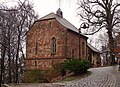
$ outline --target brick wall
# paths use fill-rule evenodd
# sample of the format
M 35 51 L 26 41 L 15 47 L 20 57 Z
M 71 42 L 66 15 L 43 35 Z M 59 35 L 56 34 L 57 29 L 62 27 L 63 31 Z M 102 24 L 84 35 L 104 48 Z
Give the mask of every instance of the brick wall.
M 39 59 L 37 58 L 42 59 L 36 62 L 40 62 L 38 64 L 42 62 L 43 59 L 43 61 L 47 61 L 46 65 L 44 67 L 44 64 L 40 64 L 43 65 L 41 66 L 45 68 L 46 67 L 51 67 L 49 66 L 51 63 L 50 64 L 51 60 L 44 60 L 44 58 L 47 58 L 52 59 L 57 58 L 61 60 L 62 57 L 64 61 L 65 55 L 65 38 L 66 28 L 65 28 L 61 25 L 54 19 L 49 19 L 51 20 L 46 20 L 38 22 L 35 23 L 32 28 L 27 34 L 27 39 L 26 44 L 27 42 L 26 49 L 26 59 L 27 57 L 26 64 L 26 68 L 33 68 L 34 66 L 34 62 L 33 64 L 34 59 L 38 59 L 37 60 Z M 56 40 L 57 44 L 56 47 L 57 51 L 55 55 L 51 55 L 51 40 L 54 36 L 55 37 L 57 41 Z M 36 53 L 36 41 L 38 44 L 37 55 Z M 39 68 L 41 68 L 40 66 Z
M 86 51 L 88 50 L 86 49 L 87 39 L 84 37 L 80 35 L 75 33 L 75 32 L 72 31 L 68 31 L 68 33 L 67 33 L 67 47 L 69 48 L 67 49 L 67 56 L 68 58 L 72 58 L 72 57 L 79 58 L 79 56 L 80 56 L 80 59 L 86 59 L 87 58 Z M 80 47 L 79 47 L 79 41 L 80 41 Z M 80 51 L 80 55 L 79 55 L 79 51 Z M 81 44 L 84 43 L 84 45 Z M 80 38 L 79 37 L 80 37 Z M 80 49 L 80 50 L 79 50 Z M 84 52 L 84 53 L 83 53 Z
M 60 63 L 64 61 L 64 59 L 50 59 L 46 58 L 48 59 L 44 58 L 43 59 L 37 58 L 39 59 L 30 59 L 26 60 L 26 63 L 25 68 L 28 70 L 37 69 L 46 70 L 52 67 L 52 65 L 56 63 Z M 35 60 L 36 62 L 36 67 L 35 64 Z
M 100 53 L 94 51 L 88 46 L 87 48 L 88 60 L 90 63 L 92 67 L 97 67 L 101 66 L 101 62 Z
M 57 63 L 62 62 L 66 59 L 64 58 L 71 58 L 76 57 L 74 58 L 79 58 L 79 34 L 76 33 L 72 31 L 67 31 L 67 29 L 54 19 L 50 19 L 48 20 L 38 21 L 34 23 L 34 24 L 30 30 L 27 34 L 26 43 L 26 59 L 25 68 L 28 69 L 32 69 L 36 68 L 43 69 L 47 69 L 51 67 L 53 63 Z M 87 38 L 83 37 L 85 36 L 80 35 L 80 58 L 86 58 L 86 48 Z M 51 53 L 51 40 L 54 36 L 56 39 L 56 44 L 57 42 L 56 49 L 57 49 L 55 54 L 53 56 Z M 36 50 L 36 42 L 37 44 L 37 53 Z M 84 47 L 81 46 L 83 46 L 82 44 L 84 41 Z M 84 54 L 83 56 L 83 52 L 84 50 Z M 38 65 L 35 65 L 36 64 Z
M 57 40 L 57 51 L 55 57 L 63 57 L 63 52 L 64 54 L 63 50 L 64 52 L 63 48 L 65 44 L 65 28 L 64 28 L 56 21 L 54 20 L 56 19 L 52 19 L 52 20 L 43 21 L 36 23 L 27 35 L 27 58 L 50 58 L 52 57 L 51 52 L 51 41 L 52 37 L 55 37 Z M 38 42 L 38 52 L 36 55 L 35 52 L 36 42 Z

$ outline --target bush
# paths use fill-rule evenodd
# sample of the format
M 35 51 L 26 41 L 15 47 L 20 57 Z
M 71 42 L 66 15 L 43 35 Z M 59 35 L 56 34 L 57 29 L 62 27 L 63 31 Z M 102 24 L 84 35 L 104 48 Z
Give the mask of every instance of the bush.
M 65 73 L 62 68 L 62 63 L 55 63 L 57 64 L 53 64 L 51 68 L 47 70 L 47 71 L 44 76 L 45 76 L 45 77 L 49 82 L 54 81 L 54 79 L 58 76 L 62 75 L 62 77 Z
M 64 76 L 65 74 L 65 72 L 62 68 L 62 63 L 57 63 L 53 65 L 52 66 L 52 67 L 47 70 L 43 71 L 37 69 L 33 70 L 29 70 L 25 71 L 24 75 L 25 73 L 24 77 L 23 82 L 30 83 L 37 83 L 40 82 L 38 83 L 43 82 L 41 83 L 46 82 L 48 82 L 46 83 L 54 81 L 55 78 L 61 75 Z
M 23 82 L 30 83 L 36 83 L 45 82 L 49 82 L 44 78 L 43 77 L 43 73 L 42 75 L 41 70 L 37 69 L 33 69 L 35 70 L 29 70 L 25 71 Z
M 84 73 L 87 71 L 88 68 L 89 70 L 90 64 L 88 61 L 84 60 L 72 59 L 68 59 L 70 60 L 66 60 L 63 64 L 63 68 L 66 70 L 70 70 L 69 71 L 74 73 L 76 75 Z

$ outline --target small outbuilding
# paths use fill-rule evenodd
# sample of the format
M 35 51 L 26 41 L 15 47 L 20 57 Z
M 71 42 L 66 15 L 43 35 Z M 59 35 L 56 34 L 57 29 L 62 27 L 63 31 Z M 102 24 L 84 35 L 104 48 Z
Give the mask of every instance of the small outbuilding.
M 90 44 L 88 43 L 87 44 L 88 59 L 89 63 L 90 61 L 91 67 L 97 67 L 101 66 L 101 60 L 100 55 L 100 51 L 98 50 Z

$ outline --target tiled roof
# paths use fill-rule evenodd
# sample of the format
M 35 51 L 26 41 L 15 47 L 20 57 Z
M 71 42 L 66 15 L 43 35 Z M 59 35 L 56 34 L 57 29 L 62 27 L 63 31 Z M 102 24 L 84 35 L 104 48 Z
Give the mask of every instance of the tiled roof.
M 59 17 L 58 15 L 52 12 L 52 13 L 49 14 L 39 19 L 42 20 L 54 18 L 62 25 L 68 29 L 69 29 L 77 33 L 79 33 L 78 29 L 72 24 L 64 18 Z M 86 38 L 86 36 L 81 33 L 81 35 L 85 36 Z
M 92 44 L 87 43 L 87 46 L 95 52 L 101 53 L 100 52 L 100 51 L 91 45 Z

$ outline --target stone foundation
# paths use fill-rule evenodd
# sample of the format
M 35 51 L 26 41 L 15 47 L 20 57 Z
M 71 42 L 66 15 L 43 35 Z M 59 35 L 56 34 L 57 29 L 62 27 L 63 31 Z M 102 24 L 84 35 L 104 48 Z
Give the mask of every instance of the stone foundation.
M 52 59 L 48 58 L 41 58 L 43 59 L 37 58 L 39 59 L 26 59 L 25 65 L 25 69 L 28 70 L 35 69 L 46 70 L 52 67 L 53 64 L 60 63 L 64 62 L 65 59 L 59 59 L 55 58 L 57 59 L 50 58 Z M 35 65 L 35 63 L 36 63 L 36 64 Z

